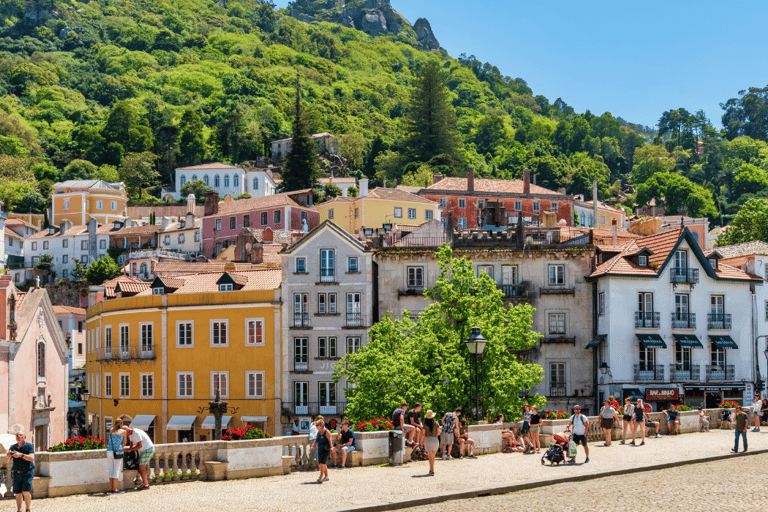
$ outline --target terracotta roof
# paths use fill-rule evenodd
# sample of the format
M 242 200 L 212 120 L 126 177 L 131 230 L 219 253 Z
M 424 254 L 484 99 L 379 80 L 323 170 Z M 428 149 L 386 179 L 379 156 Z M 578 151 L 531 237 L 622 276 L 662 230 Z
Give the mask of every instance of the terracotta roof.
M 395 190 L 402 190 L 409 193 L 416 194 L 422 189 L 422 187 L 416 186 L 412 186 L 398 185 Z
M 715 250 L 721 255 L 723 259 L 727 259 L 746 256 L 757 255 L 768 255 L 768 243 L 760 241 L 753 241 L 727 246 L 718 246 Z
M 188 213 L 187 204 L 180 205 L 148 206 L 127 206 L 126 211 L 127 216 L 132 219 L 138 219 L 149 218 L 154 213 L 156 218 L 165 217 L 184 217 Z M 196 217 L 202 217 L 204 213 L 204 204 L 196 204 L 193 213 Z
M 109 232 L 111 236 L 123 236 L 146 235 L 151 235 L 155 234 L 160 231 L 161 225 L 144 225 L 142 226 L 135 226 L 122 228 L 118 230 Z
M 324 205 L 325 205 L 333 203 L 352 203 L 358 200 L 360 198 L 351 197 L 337 196 L 333 198 L 325 201 L 319 205 L 317 206 Z
M 173 279 L 175 283 L 180 282 L 180 287 L 171 293 L 176 294 L 219 292 L 217 282 L 225 272 L 210 272 L 208 273 L 199 273 L 170 276 L 162 276 L 161 278 L 165 283 L 168 278 Z M 278 268 L 269 268 L 232 272 L 228 272 L 236 279 L 247 278 L 247 282 L 243 286 L 242 291 L 255 290 L 272 290 L 280 287 L 282 278 L 282 271 Z M 147 289 L 138 295 L 147 296 L 152 294 L 152 290 Z
M 23 226 L 38 231 L 39 229 L 38 227 L 20 219 L 16 218 L 8 218 L 5 223 L 6 226 Z
M 150 283 L 144 282 L 129 282 L 120 282 L 119 285 L 123 294 L 130 294 L 134 295 L 142 292 L 150 287 Z M 112 290 L 116 292 L 117 286 Z
M 204 170 L 227 169 L 241 169 L 235 166 L 219 162 L 215 162 L 213 163 L 209 163 L 193 166 L 176 168 L 175 170 Z
M 418 195 L 413 194 L 401 189 L 395 189 L 378 187 L 370 192 L 368 197 L 399 202 L 406 202 L 428 204 L 433 206 L 438 204 L 437 202 L 430 200 Z
M 11 237 L 22 239 L 24 238 L 23 236 L 17 233 L 8 227 L 6 227 L 8 226 L 4 227 L 4 232 L 6 237 L 10 236 Z
M 160 273 L 163 275 L 175 273 L 180 274 L 207 272 L 224 272 L 227 265 L 235 265 L 235 271 L 239 271 L 251 269 L 253 265 L 249 263 L 237 263 L 213 261 L 209 262 L 186 262 L 164 261 L 153 262 L 152 270 L 156 275 Z
M 121 287 L 122 289 L 125 283 L 134 283 L 149 286 L 149 284 L 139 279 L 130 277 L 126 275 L 120 275 L 110 280 L 105 282 L 101 284 L 105 289 L 105 298 L 115 298 L 115 288 L 118 282 L 121 283 Z
M 598 202 L 598 210 L 602 209 L 613 212 L 619 214 L 624 214 L 626 213 L 623 209 L 611 206 L 606 204 L 602 202 Z M 579 203 L 589 208 L 594 208 L 594 201 L 584 201 Z
M 41 239 L 48 238 L 58 238 L 82 235 L 87 233 L 87 226 L 83 225 L 77 225 L 73 226 L 62 235 L 58 229 L 53 233 L 55 234 L 50 234 L 49 230 L 45 229 L 27 237 L 27 240 Z
M 310 188 L 304 190 L 296 191 L 254 198 L 244 199 L 228 202 L 219 202 L 219 213 L 210 216 L 213 217 L 223 215 L 250 211 L 288 205 L 294 207 L 303 207 L 289 196 L 312 191 Z
M 272 244 L 263 244 L 263 264 L 271 266 L 282 266 L 282 258 L 279 253 L 282 249 L 282 245 L 274 243 Z
M 750 273 L 729 265 L 719 262 L 718 263 L 718 268 L 714 271 L 719 277 L 729 279 L 752 280 L 754 279 L 763 280 L 763 278 L 754 274 Z
M 61 305 L 54 305 L 53 310 L 56 315 L 60 315 L 69 314 L 85 316 L 87 311 L 83 308 L 79 308 Z
M 356 177 L 336 177 L 332 178 L 328 177 L 329 178 L 319 178 L 318 181 L 321 184 L 326 184 L 330 183 L 339 184 L 350 184 L 354 185 L 356 182 Z
M 478 179 L 474 179 L 474 192 L 506 193 L 515 194 L 523 194 L 523 180 Z M 467 178 L 445 178 L 427 188 L 431 192 L 437 192 L 442 190 L 451 191 L 467 191 Z M 530 195 L 538 194 L 559 195 L 566 197 L 564 194 L 535 185 L 531 182 L 530 187 Z

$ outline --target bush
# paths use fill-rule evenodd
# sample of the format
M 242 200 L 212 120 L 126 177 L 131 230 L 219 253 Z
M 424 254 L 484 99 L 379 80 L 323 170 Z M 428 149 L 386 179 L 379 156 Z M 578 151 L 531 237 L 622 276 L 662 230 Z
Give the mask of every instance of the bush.
M 366 420 L 355 424 L 354 429 L 355 432 L 362 432 L 385 431 L 394 429 L 394 425 L 390 420 L 383 418 L 374 418 L 376 419 Z
M 69 438 L 63 443 L 58 444 L 47 449 L 48 452 L 54 452 L 77 451 L 88 450 L 105 449 L 106 447 L 104 440 L 90 436 L 88 437 L 81 437 Z
M 570 414 L 565 411 L 561 410 L 556 411 L 548 410 L 543 412 L 544 419 L 551 420 L 555 420 L 566 419 L 570 418 Z
M 734 408 L 738 407 L 738 403 L 734 401 L 730 400 L 725 400 L 718 404 L 719 409 L 720 408 Z
M 242 428 L 228 429 L 223 432 L 222 431 L 221 440 L 239 440 L 262 439 L 272 438 L 272 436 L 264 431 L 253 426 L 249 425 L 248 427 Z
M 679 412 L 683 412 L 690 411 L 693 409 L 689 406 L 685 405 L 680 405 L 676 407 L 676 410 Z

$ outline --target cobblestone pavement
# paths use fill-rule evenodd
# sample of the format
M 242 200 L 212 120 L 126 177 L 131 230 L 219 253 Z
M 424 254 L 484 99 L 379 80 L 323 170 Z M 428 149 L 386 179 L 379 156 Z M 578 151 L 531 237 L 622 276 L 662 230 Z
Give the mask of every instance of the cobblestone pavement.
M 330 471 L 330 481 L 316 484 L 317 472 L 297 472 L 282 476 L 220 482 L 188 482 L 153 486 L 150 490 L 116 495 L 82 495 L 60 498 L 33 500 L 33 510 L 56 512 L 76 511 L 81 512 L 113 509 L 165 511 L 193 510 L 197 512 L 226 510 L 305 511 L 340 508 L 482 488 L 496 487 L 582 475 L 591 475 L 637 467 L 651 467 L 661 464 L 729 454 L 733 444 L 733 431 L 713 431 L 709 433 L 698 433 L 647 439 L 645 446 L 620 445 L 617 441 L 610 448 L 592 443 L 589 464 L 583 464 L 584 454 L 580 446 L 576 465 L 544 466 L 540 463 L 541 455 L 495 454 L 467 460 L 437 461 L 435 477 L 426 477 L 428 466 L 426 461 L 414 462 L 398 467 L 366 467 Z M 634 482 L 639 478 L 656 478 L 639 492 L 665 496 L 667 505 L 690 510 L 702 509 L 695 504 L 698 494 L 706 489 L 702 482 L 717 482 L 716 489 L 745 506 L 766 500 L 763 486 L 768 466 L 768 455 L 735 456 L 733 461 L 706 464 L 706 470 L 697 465 L 688 470 L 699 477 L 677 482 L 676 490 L 664 494 L 659 490 L 670 481 L 665 475 L 674 471 L 629 475 L 623 480 L 625 487 L 613 487 L 609 504 L 615 511 L 623 489 L 634 492 Z M 543 500 L 558 499 L 559 508 L 567 509 L 569 489 L 592 488 L 600 483 L 588 481 L 576 484 L 563 484 L 534 492 Z M 748 433 L 749 450 L 768 450 L 768 429 L 763 428 L 763 433 Z M 596 496 L 591 496 L 579 508 L 593 510 Z M 689 492 L 679 492 L 679 485 L 697 486 Z M 13 510 L 11 503 L 1 502 L 0 510 Z M 728 482 L 741 484 L 737 493 Z M 729 470 L 720 470 L 718 464 L 726 464 Z M 528 496 L 527 492 L 510 496 Z M 500 500 L 514 501 L 508 496 Z

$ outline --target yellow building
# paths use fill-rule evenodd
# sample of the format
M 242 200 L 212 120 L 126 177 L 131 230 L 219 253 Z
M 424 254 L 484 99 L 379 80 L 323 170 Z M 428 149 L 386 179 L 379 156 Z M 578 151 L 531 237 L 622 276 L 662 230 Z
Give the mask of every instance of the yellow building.
M 385 224 L 393 224 L 417 226 L 434 219 L 440 220 L 440 212 L 438 203 L 400 189 L 377 188 L 368 193 L 366 179 L 361 180 L 360 197 L 338 197 L 317 205 L 320 215 L 320 222 L 330 220 L 351 234 L 358 234 L 363 227 L 376 229 L 381 227 Z
M 116 298 L 99 303 L 89 308 L 87 314 L 87 386 L 91 393 L 87 408 L 88 418 L 95 435 L 105 436 L 115 419 L 123 415 L 131 416 L 133 426 L 145 429 L 156 443 L 211 440 L 214 420 L 207 407 L 219 391 L 229 410 L 223 419 L 223 428 L 236 428 L 252 424 L 276 436 L 280 422 L 281 306 L 280 295 L 281 269 L 257 270 L 202 273 L 159 277 L 147 288 L 135 295 L 123 299 L 119 284 L 115 291 Z
M 75 225 L 86 225 L 91 218 L 95 218 L 100 224 L 108 224 L 116 220 L 122 220 L 128 199 L 124 183 L 108 183 L 101 180 L 71 180 L 54 184 L 53 189 L 51 217 L 51 224 L 59 225 L 62 220 L 69 220 Z

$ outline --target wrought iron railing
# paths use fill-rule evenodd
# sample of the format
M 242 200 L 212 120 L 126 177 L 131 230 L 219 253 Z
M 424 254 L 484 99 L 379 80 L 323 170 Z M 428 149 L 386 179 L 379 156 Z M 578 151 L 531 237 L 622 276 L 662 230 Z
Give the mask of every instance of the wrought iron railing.
M 639 381 L 664 381 L 664 365 L 654 365 L 634 364 L 634 380 Z
M 302 312 L 296 313 L 295 311 L 294 318 L 293 327 L 298 328 L 305 328 L 310 326 L 309 320 L 309 316 L 308 312 Z
M 356 312 L 346 313 L 346 327 L 361 327 L 363 324 L 362 317 L 362 313 Z
M 706 365 L 706 381 L 733 381 L 735 374 L 735 365 Z
M 660 326 L 660 312 L 647 312 L 639 311 L 635 313 L 635 324 L 636 328 L 649 328 L 658 329 Z
M 707 315 L 708 329 L 715 330 L 730 330 L 732 327 L 732 314 L 717 314 L 711 313 Z
M 700 365 L 675 363 L 670 365 L 670 379 L 672 382 L 681 381 L 700 381 Z
M 681 268 L 673 267 L 671 270 L 671 283 L 682 283 L 693 284 L 699 282 L 699 269 Z
M 502 292 L 505 299 L 518 299 L 522 300 L 527 298 L 527 288 L 525 284 L 501 284 L 497 286 Z
M 138 360 L 152 360 L 156 359 L 155 345 L 140 347 L 136 346 L 101 348 L 95 350 L 96 360 L 105 361 Z
M 309 362 L 307 361 L 301 361 L 295 360 L 294 363 L 294 371 L 299 371 L 303 372 L 309 370 Z
M 672 313 L 672 327 L 676 329 L 696 329 L 696 313 Z

